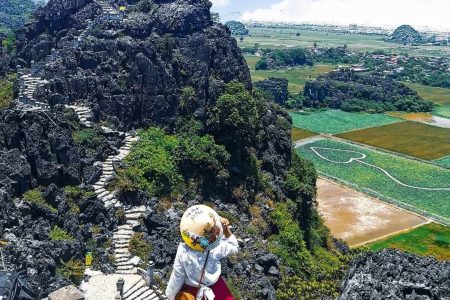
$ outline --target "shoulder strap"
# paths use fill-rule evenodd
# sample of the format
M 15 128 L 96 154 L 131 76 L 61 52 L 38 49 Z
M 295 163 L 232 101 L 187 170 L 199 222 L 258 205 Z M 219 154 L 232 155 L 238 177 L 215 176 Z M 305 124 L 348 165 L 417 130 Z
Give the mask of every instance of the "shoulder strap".
M 202 283 L 206 269 L 207 263 L 209 258 L 210 252 L 210 250 L 208 250 L 205 261 L 203 266 L 201 275 L 198 287 L 198 289 L 197 294 L 200 291 Z M 198 297 L 198 294 L 197 295 Z

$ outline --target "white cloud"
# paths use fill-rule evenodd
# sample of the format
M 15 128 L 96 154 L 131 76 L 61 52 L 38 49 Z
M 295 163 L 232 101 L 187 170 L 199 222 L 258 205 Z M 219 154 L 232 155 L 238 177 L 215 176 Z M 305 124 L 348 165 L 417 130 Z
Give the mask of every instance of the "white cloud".
M 216 8 L 217 7 L 225 7 L 229 5 L 230 4 L 230 0 L 210 0 Z
M 396 26 L 404 24 L 410 24 L 419 27 L 429 27 L 450 30 L 450 0 L 280 0 L 267 9 L 258 9 L 254 11 L 244 13 L 242 19 L 247 21 L 250 20 L 286 22 L 303 22 L 346 25 L 355 23 L 360 24 L 380 26 L 385 25 Z

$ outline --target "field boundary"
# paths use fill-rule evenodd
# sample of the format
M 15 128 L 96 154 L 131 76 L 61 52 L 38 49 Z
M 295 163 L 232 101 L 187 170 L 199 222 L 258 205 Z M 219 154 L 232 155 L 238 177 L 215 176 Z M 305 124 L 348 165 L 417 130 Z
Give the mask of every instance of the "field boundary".
M 414 230 L 427 225 L 434 223 L 432 220 L 426 219 L 427 221 L 423 223 L 413 226 L 409 228 L 390 233 L 380 237 L 376 238 L 363 242 L 350 246 L 352 248 L 356 248 L 369 244 L 379 241 L 381 241 L 401 234 L 408 233 Z
M 361 187 L 355 184 L 346 181 L 318 170 L 317 171 L 320 175 L 334 181 L 349 187 L 359 192 L 363 193 L 379 200 L 385 202 L 389 203 L 397 207 L 416 214 L 431 220 L 442 225 L 450 226 L 450 220 L 448 219 L 423 210 L 395 199 L 381 194 L 371 189 L 365 187 Z
M 357 146 L 373 150 L 387 154 L 393 155 L 408 159 L 413 160 L 444 169 L 449 170 L 450 170 L 450 168 L 435 163 L 436 160 L 426 160 L 406 154 L 386 149 L 381 148 L 374 146 L 361 143 L 355 141 L 349 140 L 333 135 L 325 135 L 321 134 L 320 136 L 326 139 L 330 139 Z M 437 160 L 442 159 L 450 155 L 450 154 L 442 157 Z

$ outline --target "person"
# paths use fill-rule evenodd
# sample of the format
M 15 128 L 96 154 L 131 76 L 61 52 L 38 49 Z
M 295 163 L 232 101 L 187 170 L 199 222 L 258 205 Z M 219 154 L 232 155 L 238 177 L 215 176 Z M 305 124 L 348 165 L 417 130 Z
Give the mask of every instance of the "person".
M 180 231 L 184 241 L 179 244 L 175 259 L 172 273 L 166 289 L 166 295 L 169 300 L 235 300 L 221 275 L 221 259 L 237 253 L 239 249 L 238 241 L 230 228 L 230 222 L 226 219 L 221 217 L 213 210 L 206 206 L 198 205 L 190 208 L 184 213 L 180 225 Z

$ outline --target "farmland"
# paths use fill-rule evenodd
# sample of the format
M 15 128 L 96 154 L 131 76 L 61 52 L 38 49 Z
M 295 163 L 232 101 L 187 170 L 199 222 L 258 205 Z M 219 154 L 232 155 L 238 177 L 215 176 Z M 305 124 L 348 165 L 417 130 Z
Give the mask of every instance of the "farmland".
M 427 160 L 436 160 L 450 154 L 450 129 L 447 129 L 409 121 L 407 122 L 398 123 L 350 132 L 338 135 L 339 137 L 365 144 L 405 154 Z
M 450 105 L 446 105 L 448 106 L 439 106 L 435 108 L 434 113 L 435 115 L 440 116 L 446 118 L 450 118 Z
M 381 39 L 386 36 L 374 35 L 350 34 L 300 29 L 286 28 L 249 28 L 251 36 L 245 37 L 244 41 L 237 44 L 241 47 L 252 47 L 256 44 L 259 44 L 261 48 L 279 48 L 302 47 L 311 47 L 315 42 L 321 47 L 339 47 L 345 44 L 351 49 L 362 51 L 366 51 L 383 50 L 389 53 L 406 53 L 411 56 L 435 56 L 450 57 L 450 46 L 425 46 L 411 47 L 385 42 Z
M 449 168 L 450 168 L 450 155 L 447 156 L 435 161 L 435 163 L 444 167 Z
M 308 130 L 297 128 L 293 127 L 292 130 L 291 138 L 293 142 L 303 139 L 311 137 L 317 135 L 317 134 Z
M 308 144 L 304 144 L 296 149 L 300 155 L 312 161 L 321 174 L 333 178 L 364 192 L 375 196 L 403 207 L 440 220 L 450 224 L 450 170 L 445 169 L 429 164 L 353 145 L 344 142 L 328 139 L 321 139 Z
M 441 260 L 450 260 L 450 227 L 445 226 L 432 223 L 433 224 L 424 225 L 409 232 L 396 235 L 380 241 L 375 242 L 369 245 L 369 249 L 373 251 L 378 251 L 385 248 L 393 248 L 423 256 L 433 256 Z
M 406 82 L 402 82 L 406 85 L 418 93 L 423 99 L 428 100 L 441 105 L 450 105 L 450 89 L 428 86 L 416 83 Z
M 288 79 L 289 83 L 288 89 L 292 93 L 298 93 L 303 91 L 305 84 L 307 80 L 315 79 L 318 75 L 322 74 L 327 73 L 335 69 L 335 66 L 324 64 L 320 65 L 320 64 L 310 67 L 311 66 L 296 67 L 287 69 L 277 70 L 255 70 L 255 64 L 259 59 L 259 57 L 253 56 L 246 56 L 246 59 L 249 66 L 252 79 L 253 82 L 261 81 L 270 77 L 280 78 L 284 78 Z
M 306 129 L 314 132 L 330 134 L 336 134 L 366 128 L 375 127 L 403 121 L 401 119 L 381 114 L 351 113 L 338 110 L 319 110 L 321 111 L 309 112 L 294 112 L 290 114 L 292 118 L 294 127 Z
M 320 178 L 317 183 L 318 193 L 317 199 L 319 213 L 323 216 L 325 223 L 335 237 L 345 240 L 350 246 L 354 246 L 401 231 L 429 222 L 424 218 L 380 201 L 325 179 Z

